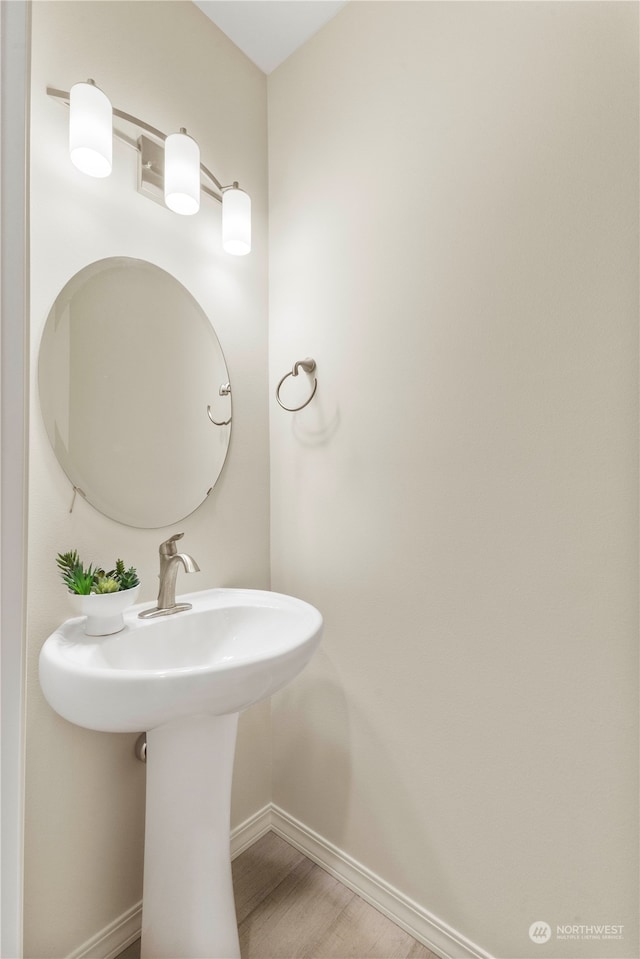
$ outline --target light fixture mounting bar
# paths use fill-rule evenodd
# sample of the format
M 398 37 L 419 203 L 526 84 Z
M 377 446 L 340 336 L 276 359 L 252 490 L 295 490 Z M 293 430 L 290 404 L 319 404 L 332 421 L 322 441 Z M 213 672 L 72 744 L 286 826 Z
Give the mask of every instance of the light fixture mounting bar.
M 167 136 L 164 132 L 135 116 L 113 107 L 113 115 L 131 124 L 160 141 L 163 149 Z M 201 184 L 201 191 L 221 203 L 224 188 L 221 183 L 207 167 L 201 161 L 200 171 L 220 192 L 216 192 L 205 184 Z M 125 133 L 114 128 L 113 133 L 119 139 L 140 152 L 141 148 L 140 143 L 147 138 L 141 137 L 137 140 L 132 138 Z M 70 95 L 68 91 L 64 91 L 51 87 L 47 87 L 47 95 L 64 103 L 69 106 Z M 156 199 L 151 191 L 143 189 L 141 191 L 151 198 Z M 141 166 L 145 165 L 141 153 Z M 144 182 L 144 174 L 141 174 L 141 182 Z

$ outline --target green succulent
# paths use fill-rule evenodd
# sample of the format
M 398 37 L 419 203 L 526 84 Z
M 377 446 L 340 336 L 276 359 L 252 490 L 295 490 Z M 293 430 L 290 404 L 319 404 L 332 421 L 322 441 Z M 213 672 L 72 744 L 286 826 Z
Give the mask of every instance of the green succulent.
M 75 550 L 65 553 L 58 554 L 56 561 L 63 580 L 70 592 L 80 595 L 89 595 L 93 589 L 95 578 L 95 570 L 91 564 L 85 568 Z
M 105 594 L 118 592 L 121 588 L 118 581 L 108 576 L 99 576 L 95 583 L 93 591 L 97 594 Z
M 117 559 L 115 569 L 106 572 L 102 567 L 90 565 L 85 567 L 76 550 L 57 554 L 56 562 L 63 581 L 71 593 L 82 595 L 112 593 L 133 588 L 139 584 L 139 578 L 134 567 L 125 568 L 124 561 Z
M 121 590 L 129 589 L 139 585 L 139 580 L 136 569 L 133 566 L 126 570 L 124 563 L 120 558 L 116 560 L 115 578 L 118 582 Z

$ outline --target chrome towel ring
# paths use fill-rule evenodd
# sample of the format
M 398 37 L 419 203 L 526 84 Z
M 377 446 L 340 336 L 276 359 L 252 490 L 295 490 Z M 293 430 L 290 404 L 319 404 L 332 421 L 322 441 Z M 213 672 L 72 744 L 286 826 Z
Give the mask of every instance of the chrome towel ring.
M 284 375 L 279 382 L 276 388 L 276 397 L 277 401 L 282 408 L 290 412 L 295 412 L 300 410 L 307 406 L 316 393 L 317 387 L 317 378 L 314 377 L 313 389 L 306 401 L 299 406 L 291 408 L 285 405 L 280 398 L 280 390 L 282 385 L 287 378 L 291 376 L 296 377 L 301 367 L 306 373 L 312 373 L 317 367 L 314 359 L 307 357 L 306 359 L 298 361 L 294 364 L 292 370 Z

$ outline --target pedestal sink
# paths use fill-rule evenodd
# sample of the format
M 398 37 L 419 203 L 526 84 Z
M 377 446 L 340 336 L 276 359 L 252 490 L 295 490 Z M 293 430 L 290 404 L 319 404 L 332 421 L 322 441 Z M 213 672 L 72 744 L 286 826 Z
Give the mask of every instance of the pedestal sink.
M 231 876 L 229 845 L 230 792 L 238 713 L 284 686 L 304 668 L 321 640 L 322 616 L 312 605 L 283 594 L 249 589 L 213 589 L 190 594 L 179 599 L 192 603 L 192 609 L 163 618 L 142 621 L 137 615 L 146 606 L 135 606 L 124 614 L 125 630 L 108 637 L 85 636 L 82 618 L 69 620 L 47 639 L 40 654 L 40 682 L 46 698 L 55 711 L 71 722 L 90 729 L 109 732 L 147 732 L 147 783 L 142 934 L 142 959 L 240 959 Z

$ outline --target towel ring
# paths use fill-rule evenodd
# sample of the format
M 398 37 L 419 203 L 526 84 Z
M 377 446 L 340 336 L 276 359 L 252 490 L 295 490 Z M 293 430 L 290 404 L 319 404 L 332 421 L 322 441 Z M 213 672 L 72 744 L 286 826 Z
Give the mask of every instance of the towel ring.
M 307 406 L 313 398 L 317 389 L 317 378 L 314 377 L 314 382 L 313 389 L 310 395 L 304 403 L 297 407 L 291 408 L 285 405 L 280 398 L 280 390 L 282 385 L 287 378 L 291 376 L 296 377 L 301 367 L 306 373 L 312 373 L 316 368 L 315 360 L 311 358 L 306 358 L 305 360 L 297 361 L 294 365 L 292 370 L 284 375 L 279 382 L 276 388 L 276 399 L 280 406 L 285 410 L 291 412 L 295 412 L 300 410 Z
M 219 422 L 214 419 L 211 410 L 211 406 L 207 405 L 207 415 L 212 423 L 217 426 L 221 426 L 230 425 L 232 417 L 230 416 L 227 420 Z M 229 383 L 220 385 L 219 390 L 219 395 L 223 396 L 231 394 L 231 388 Z

